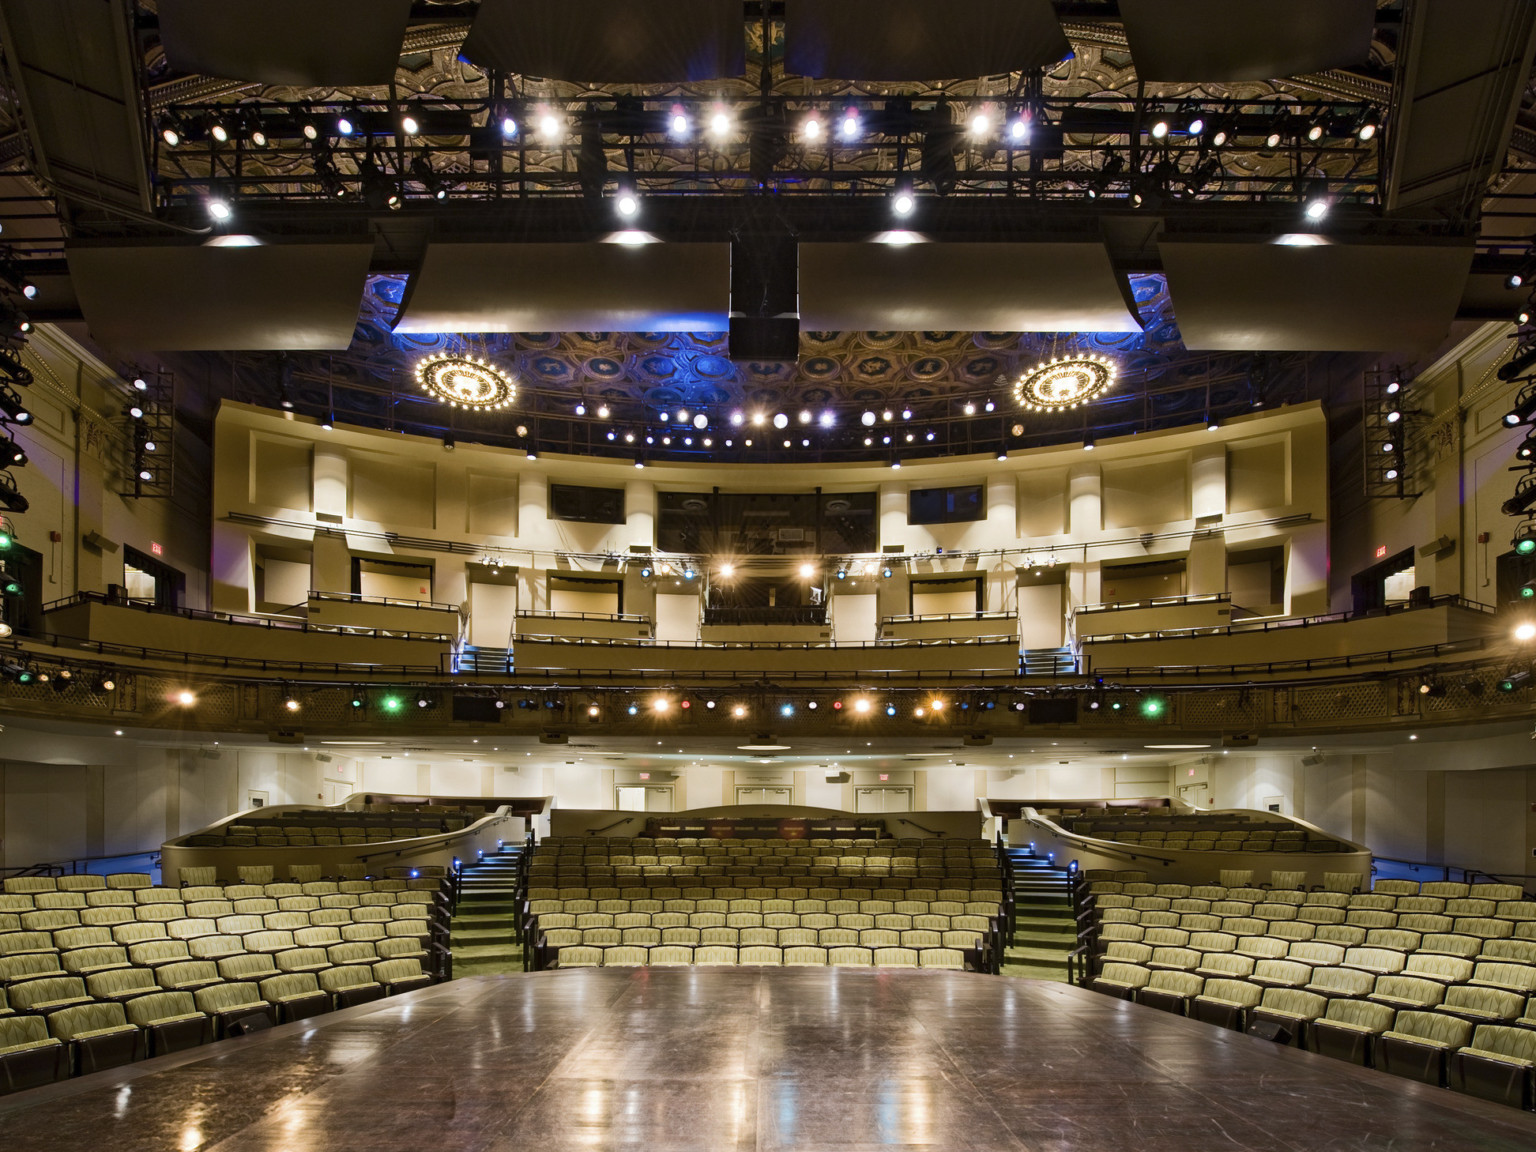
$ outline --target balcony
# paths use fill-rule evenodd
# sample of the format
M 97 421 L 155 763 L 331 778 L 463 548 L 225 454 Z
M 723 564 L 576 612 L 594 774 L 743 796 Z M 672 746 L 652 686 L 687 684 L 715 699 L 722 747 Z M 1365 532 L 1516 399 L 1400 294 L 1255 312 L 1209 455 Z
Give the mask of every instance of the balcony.
M 573 638 L 622 640 L 631 639 L 650 639 L 654 633 L 653 623 L 648 616 L 624 613 L 605 613 L 578 611 L 519 611 L 516 617 L 516 629 L 518 638 L 547 639 Z
M 879 637 L 883 640 L 975 639 L 985 638 L 994 642 L 1016 640 L 1018 635 L 1017 618 L 1012 612 L 975 612 L 917 615 L 896 615 L 883 617 L 880 622 Z

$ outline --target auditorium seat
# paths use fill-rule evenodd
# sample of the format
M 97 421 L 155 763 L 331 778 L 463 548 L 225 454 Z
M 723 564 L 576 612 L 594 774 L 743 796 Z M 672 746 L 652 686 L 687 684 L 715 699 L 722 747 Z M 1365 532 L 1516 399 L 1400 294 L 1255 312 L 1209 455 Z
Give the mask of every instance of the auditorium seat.
M 818 946 L 804 945 L 784 947 L 784 965 L 789 966 L 825 966 L 828 962 L 828 955 L 827 950 Z
M 1490 987 L 1467 985 L 1449 987 L 1442 1002 L 1435 1009 L 1462 1018 L 1474 1024 L 1491 1023 L 1513 1023 L 1520 1015 L 1526 998 L 1516 992 Z
M 328 968 L 318 972 L 317 978 L 320 988 L 331 996 L 334 1007 L 340 1009 L 370 1002 L 382 998 L 386 992 L 381 984 L 374 980 L 370 968 L 362 965 L 349 965 L 341 967 Z
M 142 1030 L 127 1021 L 123 1005 L 117 1003 L 88 1003 L 49 1013 L 47 1020 L 48 1032 L 68 1047 L 68 1064 L 75 1074 L 84 1074 L 120 1066 L 140 1058 L 143 1039 Z
M 1368 995 L 1370 1000 L 1398 1010 L 1429 1010 L 1442 1003 L 1446 996 L 1446 985 L 1432 980 L 1404 975 L 1383 975 L 1376 980 L 1373 991 Z
M 68 1053 L 64 1044 L 58 1039 L 49 1035 L 46 1022 L 42 1016 L 0 1016 L 0 1076 L 5 1090 L 10 1092 L 43 1085 L 61 1079 L 68 1074 Z
M 154 972 L 145 968 L 127 967 L 106 970 L 86 977 L 87 992 L 95 1001 L 127 1001 L 136 997 L 159 991 Z
M 720 945 L 705 945 L 696 949 L 694 953 L 694 961 L 696 965 L 707 966 L 734 965 L 738 964 L 738 948 Z
M 1494 1024 L 1483 1024 L 1476 1027 L 1470 1045 L 1450 1054 L 1449 1083 L 1451 1087 L 1475 1096 L 1529 1110 L 1533 1105 L 1533 1072 L 1536 1068 L 1536 1031 Z
M 1466 1046 L 1471 1038 L 1473 1026 L 1465 1020 L 1442 1013 L 1414 1011 L 1398 1012 L 1392 1029 L 1383 1034 L 1378 1043 L 1376 1066 L 1384 1071 L 1441 1087 L 1447 1086 L 1448 1054 Z
M 1446 985 L 1461 984 L 1469 980 L 1474 970 L 1473 961 L 1460 958 L 1421 952 L 1415 952 L 1408 956 L 1402 975 L 1411 976 L 1438 981 Z
M 1312 1051 L 1361 1066 L 1372 1066 L 1377 1039 L 1392 1026 L 1396 1016 L 1395 1009 L 1379 1003 L 1341 998 L 1330 1000 L 1323 1016 L 1312 1021 L 1308 1029 L 1308 1045 Z
M 158 1056 L 196 1046 L 206 1041 L 211 1035 L 209 1017 L 196 1009 L 193 994 L 185 992 L 158 992 L 129 1000 L 124 1007 L 128 1021 L 144 1031 L 149 1056 Z
M 83 979 L 76 976 L 43 976 L 8 986 L 7 993 L 9 1007 L 18 1013 L 46 1013 L 62 1008 L 90 1002 Z
M 1202 1022 L 1237 1030 L 1245 1030 L 1251 1010 L 1259 1004 L 1264 990 L 1245 981 L 1221 978 L 1207 979 L 1201 993 L 1192 999 L 1188 1013 Z
M 1203 989 L 1206 980 L 1192 972 L 1166 969 L 1153 972 L 1147 984 L 1136 991 L 1135 998 L 1138 1003 L 1180 1015 L 1186 1015 L 1190 1003 Z

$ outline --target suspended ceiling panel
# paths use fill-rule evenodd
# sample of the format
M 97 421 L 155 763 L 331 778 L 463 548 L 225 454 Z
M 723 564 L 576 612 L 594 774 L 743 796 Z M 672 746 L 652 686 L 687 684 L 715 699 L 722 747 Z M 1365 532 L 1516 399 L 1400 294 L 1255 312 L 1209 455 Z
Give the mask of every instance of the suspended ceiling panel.
M 116 205 L 147 212 L 150 203 L 135 52 L 125 0 L 0 0 L 0 39 L 4 45 L 8 75 L 19 97 L 39 177 L 66 200 L 76 196 L 94 205 Z
M 1052 65 L 1067 57 L 1071 49 L 1050 0 L 787 0 L 785 20 L 786 70 L 795 75 L 876 81 L 929 80 L 982 77 Z
M 388 84 L 394 79 L 412 0 L 158 0 L 161 35 L 168 63 L 176 70 L 265 84 L 307 86 Z
M 741 0 L 483 0 L 462 49 L 464 57 L 484 68 L 549 79 L 595 83 L 672 83 L 740 76 L 745 70 L 745 28 Z
M 1138 78 L 1152 82 L 1199 82 L 1269 80 L 1365 63 L 1368 57 L 1373 33 L 1375 0 L 1193 0 L 1120 0 L 1120 13 Z
M 1130 310 L 1105 248 L 1097 242 L 1001 243 L 960 243 L 893 245 L 874 243 L 802 243 L 799 250 L 801 330 L 813 331 L 1140 332 L 1142 327 Z
M 406 333 L 467 332 L 701 332 L 726 330 L 729 303 L 730 249 L 726 243 L 648 244 L 634 247 L 601 242 L 431 244 L 394 330 Z
M 373 250 L 372 242 L 227 248 L 199 246 L 69 246 L 66 257 L 81 310 L 93 337 L 110 346 L 145 351 L 232 350 L 345 350 L 354 333 Z
M 1192 240 L 1162 240 L 1159 247 L 1184 345 L 1191 350 L 1396 351 L 1430 347 L 1441 340 L 1458 312 L 1474 252 L 1470 241 L 1439 244 L 1334 244 L 1300 248 L 1267 242 L 1211 242 Z

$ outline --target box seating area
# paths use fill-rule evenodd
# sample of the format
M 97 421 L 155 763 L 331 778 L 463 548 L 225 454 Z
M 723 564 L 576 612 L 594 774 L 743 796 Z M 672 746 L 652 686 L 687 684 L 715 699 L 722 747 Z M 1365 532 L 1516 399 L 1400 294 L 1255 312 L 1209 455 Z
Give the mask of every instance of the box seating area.
M 1001 866 L 994 850 L 983 840 L 765 839 L 668 838 L 604 839 L 549 838 L 534 852 L 528 868 L 527 934 L 536 944 L 534 961 L 566 967 L 658 965 L 817 965 L 996 970 L 1007 912 Z
M 1221 1026 L 1267 1032 L 1297 1047 L 1524 1108 L 1536 1107 L 1536 904 L 1517 885 L 1381 880 L 1369 891 L 1357 891 L 1359 876 L 1329 873 L 1322 889 L 1302 890 L 1305 873 L 1275 871 L 1265 887 L 1255 886 L 1252 871 L 1223 872 L 1223 883 L 1203 886 L 1156 884 L 1131 873 L 1086 875 L 1079 935 L 1092 955 L 1094 990 Z
M 1171 815 L 1162 816 L 1117 814 L 1107 818 L 1076 819 L 1062 815 L 1063 826 L 1080 835 L 1147 847 L 1194 851 L 1269 852 L 1338 852 L 1348 850 L 1348 846 L 1334 839 L 1310 834 L 1306 829 L 1281 823 L 1258 821 L 1235 815 Z M 1148 813 L 1172 813 L 1169 808 L 1143 810 Z
M 329 809 L 286 811 L 267 818 L 250 817 L 189 837 L 186 844 L 193 847 L 304 847 L 356 845 L 437 835 L 460 830 L 487 814 L 483 807 L 450 807 L 438 805 L 396 806 L 392 812 L 339 812 Z
M 275 882 L 271 866 L 241 868 L 241 884 L 214 883 L 212 868 L 184 869 L 182 888 L 154 886 L 148 874 L 9 878 L 0 897 L 0 1091 L 11 1091 L 182 1049 L 233 1034 L 257 1016 L 278 1024 L 420 987 L 452 973 L 446 962 L 448 911 L 440 877 L 320 879 L 318 866 L 293 865 L 287 882 Z

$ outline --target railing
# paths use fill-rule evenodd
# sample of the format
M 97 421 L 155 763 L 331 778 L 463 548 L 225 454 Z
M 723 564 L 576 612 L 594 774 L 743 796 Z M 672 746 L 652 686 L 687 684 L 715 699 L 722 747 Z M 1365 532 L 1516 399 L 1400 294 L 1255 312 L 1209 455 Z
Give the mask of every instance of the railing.
M 622 613 L 607 613 L 579 611 L 530 610 L 532 611 L 518 611 L 515 616 L 519 619 L 543 619 L 593 621 L 650 624 L 652 619 L 645 614 Z
M 1431 877 L 1443 881 L 1477 884 L 1481 879 L 1494 883 L 1517 884 L 1528 893 L 1536 889 L 1536 884 L 1526 883 L 1536 880 L 1536 873 L 1492 873 L 1484 870 L 1440 863 L 1423 862 L 1373 855 L 1371 869 L 1373 877 L 1380 871 L 1379 862 L 1397 866 L 1396 870 L 1427 873 L 1426 879 Z
M 517 646 L 566 644 L 627 647 L 697 649 L 746 649 L 769 650 L 822 649 L 830 648 L 847 649 L 973 645 L 991 643 L 1017 644 L 1017 637 L 1012 635 L 984 635 L 972 637 L 906 638 L 835 642 L 830 640 L 813 641 L 711 641 L 655 640 L 643 638 L 567 637 L 555 639 L 540 637 L 519 638 Z
M 1101 855 L 1118 856 L 1126 859 L 1155 862 L 1167 866 L 1173 866 L 1174 860 L 1160 856 L 1156 856 L 1130 850 L 1126 845 L 1114 841 L 1104 840 L 1067 830 L 1032 809 L 1026 809 L 1023 818 L 1027 823 L 1045 830 L 1067 841 L 1080 844 Z
M 0 867 L 0 877 L 9 878 L 28 876 L 60 876 L 89 874 L 90 868 L 81 866 L 110 861 L 137 861 L 148 858 L 152 868 L 159 866 L 161 851 L 157 848 L 131 853 L 81 857 L 62 861 L 42 862 L 22 866 Z
M 1216 675 L 1231 676 L 1308 671 L 1321 671 L 1333 668 L 1351 669 L 1355 667 L 1408 662 L 1481 650 L 1489 644 L 1486 638 L 1473 638 L 1402 649 L 1393 649 L 1369 653 L 1278 661 L 1222 665 L 1217 664 L 1138 666 L 1111 668 L 1095 665 L 1096 675 L 1107 678 L 1189 676 Z
M 776 607 L 762 606 L 731 607 L 727 606 L 708 606 L 703 610 L 703 622 L 705 626 L 746 626 L 757 625 L 780 626 L 813 626 L 824 627 L 827 623 L 827 610 L 825 605 Z
M 150 614 L 272 630 L 372 638 L 400 639 L 443 643 L 454 639 L 450 633 L 422 633 L 346 625 L 324 624 L 277 616 L 252 616 L 178 607 L 162 607 L 148 601 L 122 599 L 95 592 L 87 591 L 43 605 L 45 613 L 79 604 L 100 604 L 137 610 Z
M 451 612 L 462 614 L 463 610 L 461 605 L 384 596 L 376 596 L 357 593 L 344 593 L 328 591 L 310 590 L 307 595 L 309 600 L 340 602 L 356 604 L 367 604 Z
M 333 675 L 350 679 L 358 676 L 397 679 L 404 677 L 434 676 L 442 673 L 438 665 L 385 665 L 362 662 L 319 662 L 230 657 L 55 636 L 27 636 L 28 643 L 42 647 L 164 663 L 292 674 Z M 24 654 L 32 654 L 13 639 L 4 649 Z M 124 669 L 114 662 L 103 669 L 121 673 Z M 152 674 L 156 669 L 151 667 L 136 671 Z
M 1299 618 L 1267 618 L 1244 623 L 1158 630 L 1145 632 L 1090 635 L 1079 638 L 1082 644 L 1258 633 L 1383 617 L 1432 607 L 1453 606 L 1491 616 L 1497 614 L 1498 608 L 1454 595 L 1443 595 L 1419 604 L 1404 603 L 1363 612 L 1342 612 Z
M 1144 600 L 1117 602 L 1102 602 L 1082 605 L 1070 610 L 1071 615 L 1085 615 L 1116 611 L 1188 605 L 1192 604 L 1231 603 L 1231 596 L 1226 593 L 1215 593 L 1154 597 Z
M 884 616 L 880 618 L 881 627 L 888 624 L 924 622 L 946 622 L 962 620 L 1015 620 L 1016 614 L 1008 612 L 984 611 L 935 614 L 907 614 Z

